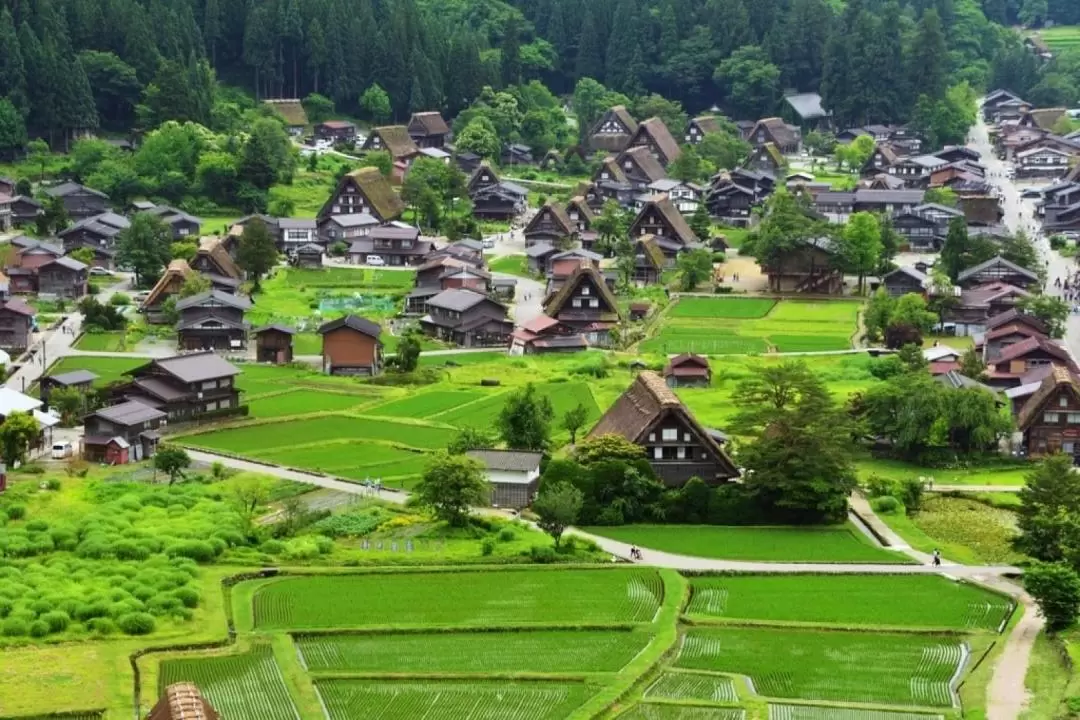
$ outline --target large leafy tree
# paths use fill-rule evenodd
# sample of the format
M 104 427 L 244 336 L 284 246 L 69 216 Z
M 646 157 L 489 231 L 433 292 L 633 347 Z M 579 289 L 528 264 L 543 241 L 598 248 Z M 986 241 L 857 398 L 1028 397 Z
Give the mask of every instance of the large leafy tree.
M 480 461 L 463 454 L 454 455 L 439 453 L 431 460 L 414 492 L 420 504 L 431 508 L 437 518 L 455 527 L 467 524 L 470 506 L 488 505 L 490 489 L 484 474 L 484 466 Z
M 759 46 L 742 46 L 719 64 L 714 75 L 715 81 L 726 90 L 726 105 L 736 117 L 761 117 L 771 114 L 776 108 L 780 99 L 780 69 L 769 61 L 768 54 Z
M 1072 457 L 1062 454 L 1054 454 L 1043 459 L 1027 475 L 1019 496 L 1021 504 L 1017 512 L 1017 522 L 1020 533 L 1017 543 L 1018 548 L 1031 557 L 1048 562 L 1066 561 L 1075 568 L 1080 567 L 1080 480 L 1073 470 Z
M 277 263 L 278 255 L 276 244 L 267 226 L 260 219 L 256 218 L 245 225 L 238 244 L 237 257 L 237 264 L 252 277 L 257 288 L 261 278 Z
M 560 546 L 561 539 L 565 529 L 577 521 L 583 504 L 583 496 L 581 491 L 568 481 L 561 483 L 547 483 L 532 503 L 532 510 L 539 517 L 538 526 L 553 537 L 556 549 Z
M 534 384 L 530 383 L 524 387 L 509 394 L 499 414 L 498 426 L 501 437 L 508 447 L 514 449 L 541 451 L 547 450 L 550 444 L 551 424 L 554 415 L 551 403 L 548 397 L 539 393 Z
M 134 274 L 137 285 L 145 285 L 157 278 L 171 258 L 170 249 L 172 234 L 169 228 L 156 216 L 145 213 L 139 213 L 132 218 L 130 226 L 121 231 L 118 237 L 117 261 L 120 265 L 131 267 Z

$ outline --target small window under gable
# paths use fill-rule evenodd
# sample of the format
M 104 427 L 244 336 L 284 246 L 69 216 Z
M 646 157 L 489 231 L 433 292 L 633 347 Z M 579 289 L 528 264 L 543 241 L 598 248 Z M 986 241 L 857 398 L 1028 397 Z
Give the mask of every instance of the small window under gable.
M 1067 397 L 1063 396 L 1062 395 L 1059 399 L 1059 407 L 1067 407 L 1068 403 L 1068 401 Z
M 666 428 L 662 430 L 662 441 L 678 441 L 678 428 Z

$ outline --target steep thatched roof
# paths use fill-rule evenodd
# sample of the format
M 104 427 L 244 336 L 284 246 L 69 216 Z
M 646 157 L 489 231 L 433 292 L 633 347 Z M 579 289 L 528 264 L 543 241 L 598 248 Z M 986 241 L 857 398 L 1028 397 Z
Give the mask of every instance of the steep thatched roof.
M 177 683 L 167 687 L 164 694 L 148 715 L 148 720 L 219 720 L 220 716 L 205 698 L 201 694 L 197 687 L 191 683 Z
M 175 282 L 182 285 L 193 272 L 186 260 L 178 258 L 171 261 L 166 270 L 147 296 L 142 304 L 142 308 L 151 307 L 164 300 L 162 296 Z
M 569 276 L 559 290 L 547 300 L 544 306 L 544 312 L 551 317 L 557 317 L 579 286 L 583 283 L 589 281 L 595 290 L 599 299 L 606 305 L 607 309 L 601 309 L 599 313 L 602 321 L 609 322 L 616 322 L 620 319 L 617 301 L 613 293 L 607 285 L 601 272 L 589 264 L 580 266 Z
M 334 192 L 317 215 L 321 220 L 331 215 L 334 201 L 350 184 L 354 184 L 363 195 L 379 220 L 385 222 L 398 218 L 405 209 L 405 204 L 394 190 L 390 183 L 376 167 L 364 167 L 350 172 L 341 178 Z
M 1043 408 L 1050 399 L 1060 390 L 1071 392 L 1075 400 L 1080 400 L 1080 384 L 1075 376 L 1066 368 L 1057 366 L 1052 371 L 1042 382 L 1038 390 L 1028 398 L 1017 417 L 1017 428 L 1022 431 L 1029 429 L 1043 414 Z
M 309 123 L 304 107 L 299 99 L 270 99 L 263 102 L 273 109 L 284 118 L 289 126 L 296 127 L 305 126 Z
M 383 145 L 395 159 L 413 157 L 419 153 L 419 149 L 409 134 L 406 126 L 400 125 L 375 127 L 371 132 L 372 137 L 378 136 L 381 140 Z

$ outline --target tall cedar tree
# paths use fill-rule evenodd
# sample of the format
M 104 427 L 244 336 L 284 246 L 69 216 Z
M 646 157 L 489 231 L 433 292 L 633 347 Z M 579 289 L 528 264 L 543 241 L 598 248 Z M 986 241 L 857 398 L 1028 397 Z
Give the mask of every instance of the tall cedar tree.
M 238 244 L 237 257 L 237 264 L 254 279 L 255 288 L 258 288 L 261 277 L 267 273 L 277 262 L 278 255 L 275 241 L 265 223 L 257 218 L 245 225 Z

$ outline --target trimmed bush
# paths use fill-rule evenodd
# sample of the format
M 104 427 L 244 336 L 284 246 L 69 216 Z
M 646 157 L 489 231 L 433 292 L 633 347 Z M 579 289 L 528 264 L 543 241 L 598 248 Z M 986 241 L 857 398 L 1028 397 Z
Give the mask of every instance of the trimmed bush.
M 5 513 L 10 520 L 19 520 L 24 518 L 26 514 L 26 506 L 18 503 L 13 503 L 6 508 Z
M 156 626 L 155 618 L 148 613 L 140 612 L 130 613 L 119 618 L 116 625 L 126 634 L 133 635 L 145 635 L 153 632 Z
M 53 611 L 43 614 L 40 619 L 47 624 L 50 632 L 57 633 L 65 631 L 68 627 L 70 623 L 70 619 L 66 612 L 60 611 Z
M 13 617 L 8 617 L 0 627 L 0 633 L 8 637 L 19 637 L 26 636 L 29 631 L 29 625 L 24 619 Z
M 110 619 L 106 617 L 97 617 L 90 620 L 87 624 L 87 628 L 93 632 L 102 635 L 110 635 L 115 633 L 117 628 L 116 624 Z
M 201 563 L 211 562 L 218 554 L 215 549 L 209 542 L 196 540 L 189 540 L 176 543 L 170 546 L 166 550 L 166 554 L 172 557 L 186 557 Z
M 29 633 L 31 637 L 40 638 L 47 636 L 49 634 L 50 630 L 48 623 L 43 620 L 37 620 L 29 625 Z
M 191 588 L 187 587 L 181 587 L 172 591 L 172 595 L 179 600 L 182 605 L 187 608 L 197 608 L 199 601 L 199 596 L 198 592 Z

